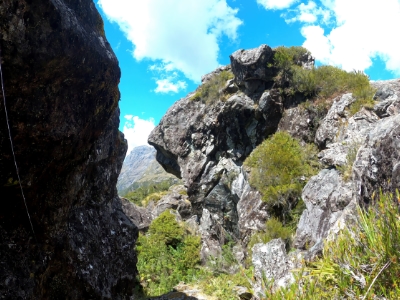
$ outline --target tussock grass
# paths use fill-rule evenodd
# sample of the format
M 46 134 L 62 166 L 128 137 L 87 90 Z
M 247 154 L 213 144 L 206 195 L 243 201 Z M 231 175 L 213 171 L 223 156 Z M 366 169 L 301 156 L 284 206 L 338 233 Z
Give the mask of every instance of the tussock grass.
M 233 72 L 225 70 L 215 75 L 208 81 L 199 87 L 196 93 L 192 96 L 191 100 L 196 101 L 201 101 L 206 104 L 210 105 L 219 101 L 225 101 L 226 97 L 220 92 L 221 90 L 229 79 L 233 79 L 234 77 Z
M 335 240 L 325 242 L 323 257 L 314 262 L 309 264 L 302 270 L 298 270 L 296 283 L 285 289 L 278 290 L 273 293 L 266 291 L 266 299 L 393 299 L 400 299 L 400 226 L 399 205 L 400 197 L 398 193 L 394 195 L 386 194 L 380 194 L 377 202 L 367 210 L 358 208 L 358 223 L 350 229 L 344 229 Z

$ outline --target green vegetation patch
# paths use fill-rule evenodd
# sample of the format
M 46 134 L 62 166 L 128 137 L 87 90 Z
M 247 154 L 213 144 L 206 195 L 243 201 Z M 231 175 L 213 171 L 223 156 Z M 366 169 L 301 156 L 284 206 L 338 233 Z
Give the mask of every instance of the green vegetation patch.
M 313 145 L 301 146 L 299 142 L 293 138 L 286 132 L 277 132 L 257 147 L 245 161 L 245 165 L 251 166 L 250 184 L 262 193 L 262 200 L 267 203 L 267 210 L 276 217 L 281 218 L 284 224 L 288 220 L 288 216 L 290 211 L 299 201 L 302 189 L 306 182 L 306 179 L 318 172 L 319 164 L 317 157 L 317 148 Z
M 278 71 L 275 81 L 286 87 L 286 92 L 290 94 L 296 92 L 301 92 L 313 99 L 328 100 L 336 95 L 347 92 L 351 92 L 356 100 L 349 108 L 350 113 L 353 115 L 363 107 L 372 108 L 374 104 L 373 97 L 376 90 L 369 84 L 369 77 L 362 72 L 357 71 L 347 72 L 339 68 L 332 66 L 326 66 L 314 67 L 310 69 L 304 69 L 301 65 L 301 61 L 311 53 L 303 47 L 279 47 L 275 49 L 274 64 L 267 67 L 276 67 Z M 329 101 L 322 101 L 326 105 L 330 105 Z
M 127 193 L 123 196 L 131 202 L 139 206 L 145 207 L 151 201 L 157 202 L 165 195 L 169 192 L 168 191 L 172 184 L 170 180 L 166 180 L 159 183 L 155 183 L 140 185 L 134 190 Z
M 190 98 L 194 101 L 198 101 L 200 100 L 204 103 L 209 105 L 215 103 L 219 101 L 225 101 L 227 97 L 221 93 L 221 89 L 223 89 L 227 81 L 234 78 L 234 74 L 230 71 L 225 70 L 215 75 L 208 81 L 199 87 L 195 94 Z
M 296 283 L 286 289 L 282 289 L 274 293 L 267 293 L 266 299 L 400 299 L 400 235 L 399 194 L 394 195 L 380 195 L 378 203 L 367 210 L 358 209 L 358 223 L 352 228 L 343 230 L 334 241 L 327 241 L 324 246 L 323 257 L 305 267 L 299 271 Z M 308 274 L 307 277 L 301 274 Z
M 139 273 L 140 281 L 146 294 L 150 296 L 160 295 L 171 291 L 173 287 L 181 281 L 190 281 L 198 272 L 197 266 L 200 264 L 200 237 L 189 235 L 183 226 L 177 222 L 174 215 L 168 210 L 154 220 L 150 226 L 148 233 L 144 235 L 140 234 L 137 243 L 138 262 L 137 266 Z

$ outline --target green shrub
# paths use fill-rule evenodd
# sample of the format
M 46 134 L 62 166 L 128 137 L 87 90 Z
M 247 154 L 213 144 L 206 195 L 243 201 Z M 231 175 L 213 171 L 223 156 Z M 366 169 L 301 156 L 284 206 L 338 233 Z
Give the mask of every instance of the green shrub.
M 302 147 L 298 141 L 285 132 L 277 132 L 257 147 L 246 160 L 245 164 L 251 167 L 250 184 L 261 192 L 263 201 L 267 202 L 267 210 L 271 213 L 280 218 L 285 222 L 289 212 L 298 202 L 302 189 L 305 184 L 305 179 L 315 174 L 318 169 L 318 161 L 316 157 L 317 152 L 314 146 L 310 145 L 306 147 Z
M 281 69 L 289 69 L 294 64 L 300 65 L 300 61 L 306 56 L 311 55 L 311 54 L 306 48 L 297 46 L 287 47 L 281 46 L 274 49 L 274 51 L 275 51 L 273 60 L 274 62 L 274 66 Z
M 184 229 L 179 224 L 176 220 L 174 215 L 168 210 L 165 210 L 160 216 L 153 220 L 149 228 L 149 234 L 153 236 L 168 246 L 170 245 L 176 247 L 177 244 L 182 241 L 184 233 Z
M 226 83 L 229 79 L 233 79 L 235 77 L 231 71 L 223 71 L 213 76 L 209 81 L 208 81 L 199 87 L 195 94 L 191 98 L 191 100 L 196 101 L 200 100 L 204 103 L 209 105 L 217 102 L 220 100 L 226 100 L 220 92 L 220 90 L 224 87 Z
M 200 237 L 187 235 L 183 227 L 175 220 L 175 216 L 168 211 L 167 210 L 152 222 L 146 235 L 140 234 L 137 243 L 138 262 L 137 266 L 141 283 L 148 296 L 153 295 L 159 295 L 171 291 L 173 287 L 181 281 L 190 281 L 198 272 L 197 266 L 200 264 L 200 246 L 201 244 Z
M 351 92 L 356 99 L 349 109 L 352 115 L 363 107 L 371 108 L 374 104 L 373 97 L 375 93 L 375 89 L 370 86 L 369 77 L 362 72 L 347 72 L 339 68 L 332 66 L 322 66 L 309 69 L 302 68 L 300 62 L 303 57 L 311 54 L 308 50 L 302 47 L 279 47 L 275 49 L 274 60 L 273 66 L 278 69 L 278 74 L 274 80 L 282 85 L 287 81 L 290 87 L 286 87 L 286 93 L 292 94 L 298 91 L 312 98 L 327 99 L 339 93 Z

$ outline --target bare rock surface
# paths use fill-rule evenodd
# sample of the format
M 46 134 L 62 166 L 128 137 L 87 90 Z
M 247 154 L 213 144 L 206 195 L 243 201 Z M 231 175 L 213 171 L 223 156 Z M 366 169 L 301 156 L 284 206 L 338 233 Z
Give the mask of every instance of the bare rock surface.
M 299 222 L 294 243 L 297 248 L 303 249 L 316 244 L 322 246 L 322 242 L 327 236 L 337 232 L 348 224 L 354 223 L 354 216 L 357 212 L 356 205 L 368 205 L 374 195 L 378 195 L 380 189 L 384 192 L 394 192 L 400 186 L 398 178 L 399 160 L 399 145 L 398 141 L 400 121 L 396 106 L 397 101 L 400 97 L 400 87 L 399 80 L 391 80 L 371 83 L 377 90 L 375 98 L 378 102 L 372 110 L 362 109 L 351 117 L 345 109 L 351 102 L 351 94 L 346 94 L 336 100 L 318 130 L 316 140 L 320 145 L 325 144 L 327 148 L 319 153 L 319 157 L 324 164 L 332 169 L 325 169 L 311 179 L 303 189 L 302 198 L 306 204 L 307 208 L 303 213 Z M 340 166 L 351 170 L 349 178 L 345 181 L 340 173 L 334 169 Z M 384 111 L 380 105 L 386 101 L 391 101 Z
M 334 169 L 324 169 L 317 175 L 311 178 L 303 189 L 302 198 L 305 203 L 307 208 L 303 213 L 298 224 L 294 246 L 301 249 L 307 249 L 325 238 L 329 230 L 335 223 L 341 215 L 343 210 L 350 202 L 353 196 L 353 186 L 352 182 L 344 182 L 340 176 L 338 171 Z
M 186 193 L 186 189 L 181 185 L 174 185 L 176 186 L 171 186 L 167 194 L 162 197 L 157 203 L 153 205 L 151 204 L 147 207 L 151 209 L 151 212 L 153 219 L 156 218 L 167 209 L 171 209 L 175 210 L 179 213 L 182 218 L 186 219 L 191 216 L 191 204 Z
M 275 289 L 288 286 L 295 281 L 292 270 L 301 266 L 302 254 L 297 251 L 287 254 L 284 241 L 281 239 L 274 239 L 266 244 L 255 244 L 252 249 L 252 261 L 254 268 L 254 275 L 255 281 L 253 287 L 255 294 L 263 297 L 263 290 L 262 286 L 263 278 L 274 282 L 273 289 Z
M 0 295 L 6 299 L 125 299 L 133 296 L 133 290 L 138 284 L 136 280 L 136 256 L 133 250 L 138 230 L 124 213 L 115 186 L 127 147 L 123 135 L 119 132 L 118 85 L 120 74 L 117 61 L 104 35 L 103 24 L 93 2 L 88 0 L 74 1 L 67 0 L 47 1 L 17 1 L 5 0 L 0 2 L 0 36 L 1 58 L 9 120 L 22 186 L 35 234 L 31 229 L 16 173 L 8 136 L 4 107 L 0 105 L 0 211 Z
M 122 208 L 124 212 L 127 216 L 140 231 L 146 231 L 149 227 L 153 219 L 153 217 L 151 213 L 147 208 L 136 205 L 125 198 L 121 198 L 122 206 Z
M 380 81 L 376 81 L 370 84 L 377 89 L 374 99 L 379 102 L 374 106 L 374 110 L 376 114 L 380 117 L 385 117 L 393 115 L 398 114 L 400 110 L 400 79 L 394 79 L 396 80 Z

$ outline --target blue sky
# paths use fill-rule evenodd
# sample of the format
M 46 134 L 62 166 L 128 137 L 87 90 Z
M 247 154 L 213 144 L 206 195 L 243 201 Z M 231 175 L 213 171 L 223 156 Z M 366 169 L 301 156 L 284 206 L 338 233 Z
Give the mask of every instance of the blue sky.
M 200 82 L 201 76 L 221 65 L 229 64 L 229 55 L 238 49 L 250 49 L 265 43 L 272 47 L 282 46 L 304 46 L 310 50 L 315 57 L 317 64 L 327 64 L 336 65 L 347 70 L 362 70 L 369 75 L 372 80 L 390 79 L 400 77 L 400 40 L 397 32 L 400 27 L 400 0 L 332 0 L 310 1 L 285 0 L 94 0 L 104 20 L 106 36 L 119 61 L 122 74 L 120 85 L 121 97 L 120 105 L 121 113 L 120 130 L 124 132 L 129 144 L 128 154 L 133 147 L 145 144 L 149 133 L 158 123 L 169 107 L 176 101 L 195 89 Z

